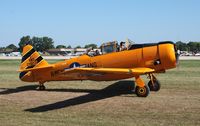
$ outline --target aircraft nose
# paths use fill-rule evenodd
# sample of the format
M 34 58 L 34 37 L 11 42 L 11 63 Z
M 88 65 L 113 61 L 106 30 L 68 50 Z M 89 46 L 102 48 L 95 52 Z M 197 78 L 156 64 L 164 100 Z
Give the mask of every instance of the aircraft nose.
M 177 65 L 178 59 L 178 55 L 176 55 L 175 44 L 169 43 L 171 44 L 160 44 L 159 47 L 159 53 L 161 58 L 161 62 L 164 68 L 167 69 L 175 68 Z

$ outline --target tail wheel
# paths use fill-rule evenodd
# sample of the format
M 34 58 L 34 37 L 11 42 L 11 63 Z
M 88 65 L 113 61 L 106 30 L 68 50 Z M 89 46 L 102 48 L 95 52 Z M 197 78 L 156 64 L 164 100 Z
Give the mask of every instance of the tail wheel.
M 39 90 L 45 90 L 46 89 L 44 85 L 40 85 L 39 88 Z
M 151 79 L 148 83 L 148 87 L 150 88 L 150 91 L 159 91 L 161 86 L 159 81 L 157 80 L 154 81 L 154 83 L 153 85 Z
M 150 90 L 148 86 L 141 87 L 137 86 L 136 87 L 135 92 L 138 97 L 147 97 L 149 94 Z

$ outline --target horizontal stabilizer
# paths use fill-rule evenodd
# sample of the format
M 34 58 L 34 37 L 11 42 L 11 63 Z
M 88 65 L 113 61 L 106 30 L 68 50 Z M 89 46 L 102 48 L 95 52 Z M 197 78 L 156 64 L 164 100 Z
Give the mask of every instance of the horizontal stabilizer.
M 22 72 L 35 71 L 44 69 L 48 69 L 53 68 L 53 65 L 46 65 L 48 66 L 44 66 L 38 67 L 30 68 L 19 70 L 18 71 L 18 72 Z

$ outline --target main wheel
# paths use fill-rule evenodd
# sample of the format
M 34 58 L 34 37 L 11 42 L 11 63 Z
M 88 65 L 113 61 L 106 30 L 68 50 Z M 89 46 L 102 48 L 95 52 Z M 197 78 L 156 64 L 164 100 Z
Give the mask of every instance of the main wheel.
M 161 86 L 159 81 L 157 80 L 154 81 L 154 83 L 153 85 L 151 79 L 148 83 L 148 87 L 150 88 L 150 91 L 159 91 Z
M 149 94 L 150 90 L 148 86 L 141 87 L 137 86 L 136 87 L 135 92 L 138 97 L 147 97 Z
M 39 90 L 45 90 L 45 86 L 44 85 L 40 85 L 39 88 Z

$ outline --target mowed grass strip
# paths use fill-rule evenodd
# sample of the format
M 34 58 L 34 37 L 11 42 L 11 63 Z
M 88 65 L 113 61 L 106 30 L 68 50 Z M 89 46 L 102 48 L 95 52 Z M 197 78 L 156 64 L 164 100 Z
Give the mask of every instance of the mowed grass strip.
M 156 75 L 162 84 L 161 90 L 158 92 L 151 92 L 147 98 L 139 98 L 134 94 L 129 91 L 130 90 L 129 86 L 135 85 L 131 82 L 135 79 L 131 79 L 120 81 L 100 82 L 88 81 L 50 82 L 46 83 L 47 91 L 36 91 L 35 89 L 38 83 L 33 83 L 21 82 L 18 78 L 18 73 L 17 71 L 21 60 L 0 60 L 0 126 L 17 126 L 19 125 L 24 126 L 29 125 L 36 126 L 40 125 L 44 126 L 49 125 L 65 126 L 67 125 L 80 126 L 84 125 L 105 126 L 113 125 L 118 126 L 125 125 L 123 126 L 153 125 L 151 126 L 160 125 L 168 126 L 171 125 L 200 125 L 200 61 L 180 61 L 178 68 L 167 71 L 165 74 L 158 74 Z M 143 76 L 146 83 L 148 82 L 147 76 Z M 52 63 L 58 60 L 48 60 Z

